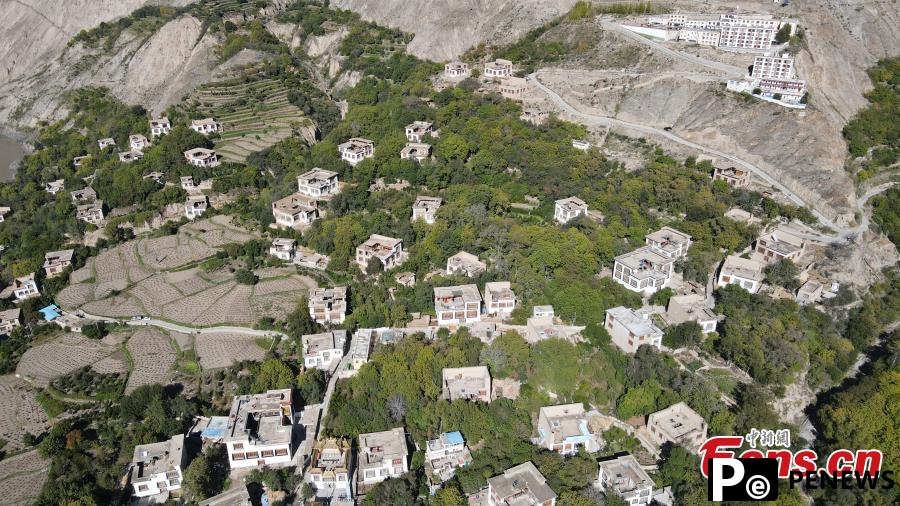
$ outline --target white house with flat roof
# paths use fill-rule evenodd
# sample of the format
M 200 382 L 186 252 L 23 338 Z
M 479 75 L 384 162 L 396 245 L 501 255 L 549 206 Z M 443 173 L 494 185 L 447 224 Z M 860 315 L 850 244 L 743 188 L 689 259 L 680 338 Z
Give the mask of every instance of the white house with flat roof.
M 183 476 L 183 470 L 187 464 L 187 453 L 184 448 L 185 438 L 183 434 L 178 434 L 166 441 L 135 446 L 129 472 L 129 476 L 135 497 L 142 498 L 181 489 Z
M 189 164 L 199 167 L 215 167 L 220 164 L 216 152 L 213 150 L 199 147 L 184 152 L 185 158 Z
M 482 298 L 476 285 L 471 284 L 457 286 L 439 287 L 434 287 L 434 298 L 435 310 L 439 326 L 463 325 L 481 321 L 481 312 Z
M 448 400 L 456 400 L 477 401 L 487 403 L 491 402 L 491 378 L 487 366 L 475 366 L 473 367 L 446 368 L 442 369 L 442 398 Z
M 514 292 L 512 291 L 510 282 L 506 281 L 499 281 L 495 282 L 486 282 L 484 290 L 483 297 L 485 305 L 485 313 L 489 315 L 496 315 L 505 318 L 509 317 L 516 306 L 516 297 Z
M 431 145 L 423 143 L 408 143 L 400 150 L 400 159 L 408 159 L 420 163 L 428 158 L 431 153 Z
M 647 427 L 654 441 L 659 445 L 669 442 L 677 444 L 694 453 L 698 453 L 699 448 L 706 439 L 707 435 L 707 424 L 702 417 L 683 402 L 679 402 L 667 408 L 650 414 L 647 420 Z
M 374 485 L 387 479 L 399 477 L 409 471 L 407 459 L 409 452 L 403 426 L 385 431 L 372 433 L 359 434 L 357 471 L 358 483 L 362 486 Z
M 472 456 L 460 431 L 444 432 L 434 439 L 427 440 L 425 453 L 426 469 L 430 481 L 433 485 L 442 483 L 452 478 L 457 468 L 463 467 L 472 462 Z
M 558 200 L 555 202 L 554 213 L 554 219 L 561 224 L 565 224 L 574 219 L 580 215 L 586 215 L 589 206 L 581 199 L 575 196 L 564 199 Z
M 583 151 L 588 151 L 592 145 L 589 141 L 582 139 L 572 139 L 571 144 L 573 148 Z
M 108 147 L 115 146 L 116 146 L 116 141 L 112 138 L 102 138 L 97 141 L 98 143 L 99 149 L 104 149 Z
M 194 196 L 188 196 L 186 200 L 184 208 L 186 217 L 190 220 L 193 220 L 203 215 L 209 205 L 207 195 L 196 195 Z
M 533 307 L 533 318 L 547 318 L 551 319 L 555 318 L 555 313 L 554 309 L 552 305 L 537 305 Z
M 537 444 L 542 447 L 559 453 L 563 455 L 572 455 L 583 449 L 589 452 L 594 452 L 600 450 L 600 445 L 596 437 L 591 432 L 588 426 L 588 419 L 582 403 L 577 403 L 540 407 L 537 428 Z
M 718 289 L 733 284 L 735 284 L 743 288 L 751 293 L 757 293 L 759 290 L 765 277 L 764 272 L 765 265 L 761 262 L 751 259 L 746 259 L 736 255 L 729 255 L 720 267 L 716 285 Z
M 696 294 L 687 294 L 685 295 L 672 296 L 669 301 L 666 313 L 666 319 L 669 324 L 676 325 L 690 321 L 697 322 L 700 326 L 704 335 L 715 331 L 719 318 L 707 304 L 705 295 Z
M 405 126 L 405 133 L 406 137 L 409 142 L 422 142 L 426 135 L 430 134 L 433 130 L 433 125 L 431 122 L 423 121 L 415 121 L 412 123 Z
M 439 197 L 423 196 L 417 196 L 412 207 L 412 221 L 421 220 L 425 221 L 428 224 L 434 224 L 436 220 L 436 214 L 442 203 L 442 199 Z
M 119 152 L 118 155 L 119 161 L 122 163 L 131 163 L 138 160 L 142 159 L 144 155 L 141 151 L 135 150 L 131 150 L 129 151 Z
M 366 159 L 374 156 L 374 145 L 373 141 L 363 138 L 352 138 L 338 146 L 340 157 L 352 166 L 354 166 Z
M 452 61 L 445 64 L 444 71 L 444 76 L 451 79 L 460 79 L 468 77 L 470 74 L 469 64 L 459 61 Z
M 43 265 L 46 277 L 51 278 L 63 273 L 66 269 L 72 265 L 72 261 L 74 250 L 70 249 L 58 251 L 48 252 L 45 255 L 45 261 Z
M 233 469 L 278 464 L 286 464 L 291 461 L 294 418 L 291 388 L 281 390 L 272 390 L 259 394 L 236 396 L 233 400 L 223 441 L 226 445 L 230 467 Z
M 65 189 L 65 179 L 57 179 L 59 180 L 52 181 L 45 184 L 45 190 L 52 195 L 56 195 L 59 192 Z
M 806 242 L 803 238 L 782 226 L 779 226 L 773 231 L 758 238 L 756 242 L 755 252 L 767 263 L 772 264 L 784 259 L 796 261 L 803 255 L 806 246 Z
M 341 329 L 317 334 L 302 335 L 302 340 L 304 363 L 306 368 L 314 368 L 326 370 L 330 370 L 334 363 L 342 358 L 344 354 L 344 349 L 346 342 L 346 330 Z
M 487 506 L 524 506 L 528 505 L 549 506 L 555 506 L 557 497 L 556 493 L 547 485 L 545 477 L 539 472 L 532 462 L 528 461 L 506 470 L 502 474 L 488 479 Z
M 12 288 L 12 294 L 18 302 L 41 295 L 40 294 L 35 278 L 35 274 L 33 272 L 27 275 L 15 278 L 10 288 Z
M 333 504 L 352 503 L 351 478 L 352 446 L 350 442 L 344 439 L 330 437 L 319 440 L 315 443 L 310 460 L 310 466 L 304 474 L 304 482 L 309 483 L 316 492 L 316 499 L 324 503 L 329 502 Z
M 639 314 L 630 308 L 620 306 L 606 310 L 605 327 L 610 335 L 614 344 L 626 353 L 634 354 L 641 345 L 649 345 L 661 350 L 661 341 L 663 333 L 646 315 Z
M 97 200 L 93 202 L 76 206 L 76 219 L 98 226 L 101 224 L 104 218 L 103 205 L 103 200 Z
M 284 261 L 292 261 L 293 259 L 296 246 L 296 242 L 294 239 L 282 238 L 277 238 L 273 240 L 269 250 L 269 254 Z
M 21 310 L 18 308 L 14 308 L 8 310 L 0 311 L 0 335 L 8 335 L 17 327 L 21 326 Z
M 146 148 L 150 146 L 150 143 L 146 136 L 139 134 L 133 134 L 129 136 L 129 145 L 131 150 L 136 151 L 142 151 Z
M 345 319 L 347 307 L 347 286 L 337 286 L 332 288 L 316 288 L 310 292 L 308 304 L 311 318 L 319 324 L 342 324 Z
M 463 275 L 469 277 L 475 277 L 487 270 L 486 263 L 482 262 L 477 256 L 464 251 L 461 251 L 447 258 L 446 273 L 448 276 L 457 275 Z
M 171 124 L 168 118 L 164 117 L 163 118 L 153 119 L 150 120 L 151 137 L 157 137 L 162 135 L 167 134 L 171 131 Z
M 674 266 L 674 259 L 665 256 L 655 251 L 649 246 L 645 246 L 634 251 L 615 257 L 612 275 L 613 280 L 631 290 L 648 296 L 663 288 L 668 287 L 671 282 Z
M 402 240 L 377 234 L 373 234 L 363 243 L 357 247 L 355 260 L 357 264 L 364 273 L 371 259 L 375 258 L 381 262 L 384 270 L 389 270 L 402 264 L 406 259 L 407 255 L 403 248 Z
M 196 132 L 204 135 L 208 135 L 212 133 L 218 133 L 221 129 L 221 124 L 217 122 L 212 118 L 203 118 L 205 119 L 191 120 L 190 128 Z
M 318 202 L 313 198 L 307 195 L 299 193 L 294 193 L 272 203 L 272 211 L 276 226 L 287 228 L 294 228 L 308 225 L 319 218 Z
M 348 353 L 349 363 L 350 369 L 357 371 L 366 363 L 368 362 L 373 341 L 377 334 L 376 329 L 358 329 L 352 337 Z
M 318 199 L 327 197 L 335 194 L 339 192 L 338 175 L 336 172 L 326 170 L 319 168 L 315 168 L 298 176 L 298 192 L 303 195 Z
M 633 456 L 629 454 L 622 454 L 598 459 L 598 475 L 595 486 L 603 492 L 616 494 L 631 506 L 645 506 L 651 504 L 654 482 Z
M 498 59 L 492 62 L 488 62 L 485 64 L 483 73 L 486 78 L 506 78 L 512 76 L 513 64 L 510 60 Z
M 645 238 L 646 244 L 655 252 L 667 258 L 675 260 L 686 257 L 691 244 L 691 236 L 668 226 L 665 226 L 659 230 L 648 234 Z

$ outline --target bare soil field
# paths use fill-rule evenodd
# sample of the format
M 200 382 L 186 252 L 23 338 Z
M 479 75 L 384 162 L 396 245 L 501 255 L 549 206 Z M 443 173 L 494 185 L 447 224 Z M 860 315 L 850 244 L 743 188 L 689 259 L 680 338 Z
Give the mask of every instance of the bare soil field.
M 30 504 L 39 494 L 47 477 L 49 462 L 38 454 L 37 451 L 32 451 L 0 461 L 0 505 L 13 505 Z
M 134 366 L 126 384 L 125 393 L 130 393 L 140 386 L 157 383 L 166 384 L 170 377 L 172 370 L 177 358 L 176 351 L 172 346 L 170 337 L 162 330 L 155 327 L 145 327 L 136 331 L 129 340 L 126 346 L 133 360 Z
M 103 340 L 92 340 L 77 334 L 64 334 L 31 348 L 24 353 L 16 369 L 16 373 L 22 375 L 39 386 L 44 387 L 52 380 L 70 373 L 82 367 L 93 365 L 110 356 L 118 350 L 117 340 L 122 339 L 123 335 L 116 333 L 109 336 Z
M 0 376 L 0 437 L 7 442 L 5 449 L 9 451 L 16 451 L 23 447 L 22 439 L 26 433 L 39 434 L 51 427 L 46 414 L 34 397 L 36 393 L 33 387 L 23 380 L 12 375 Z M 0 461 L 0 491 L 4 490 L 3 477 L 8 475 L 2 471 L 5 461 Z M 10 497 L 3 494 L 3 498 Z
M 204 333 L 195 336 L 195 350 L 200 360 L 200 364 L 203 369 L 223 368 L 244 360 L 254 360 L 258 361 L 263 359 L 266 351 L 255 343 L 259 336 L 225 333 Z

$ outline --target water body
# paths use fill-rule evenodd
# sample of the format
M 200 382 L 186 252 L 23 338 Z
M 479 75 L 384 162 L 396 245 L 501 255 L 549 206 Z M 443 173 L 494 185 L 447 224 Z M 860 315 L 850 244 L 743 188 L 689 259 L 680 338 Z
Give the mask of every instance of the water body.
M 23 145 L 16 141 L 6 136 L 0 135 L 0 181 L 9 181 L 15 178 L 15 165 L 22 159 L 25 154 L 25 149 Z

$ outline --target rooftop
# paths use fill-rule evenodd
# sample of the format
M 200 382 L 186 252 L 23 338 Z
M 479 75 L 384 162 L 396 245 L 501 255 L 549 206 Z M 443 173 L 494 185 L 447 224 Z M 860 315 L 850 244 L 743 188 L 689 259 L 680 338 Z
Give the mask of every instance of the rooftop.
M 184 152 L 184 155 L 189 158 L 206 158 L 210 156 L 215 154 L 214 150 L 198 147 L 199 148 L 194 148 Z
M 655 425 L 664 431 L 665 433 L 674 438 L 678 438 L 697 430 L 702 430 L 705 424 L 702 417 L 683 402 L 679 402 L 669 407 L 651 414 L 650 416 L 654 421 Z
M 70 249 L 69 250 L 55 251 L 46 253 L 45 257 L 44 268 L 59 264 L 71 262 L 73 256 L 74 250 Z
M 424 143 L 407 143 L 401 150 L 401 156 L 405 155 L 411 157 L 426 156 L 430 153 L 431 145 Z
M 8 310 L 0 311 L 0 321 L 5 322 L 13 320 L 18 320 L 22 311 L 18 308 L 14 308 Z
M 414 122 L 406 126 L 406 129 L 411 131 L 415 133 L 423 133 L 429 131 L 432 127 L 432 123 L 425 121 L 414 121 Z
M 179 434 L 166 441 L 142 445 L 138 445 L 134 448 L 131 471 L 131 482 L 149 481 L 151 477 L 157 474 L 170 472 L 181 465 L 184 445 L 184 435 Z
M 424 196 L 417 196 L 413 205 L 413 209 L 420 208 L 430 212 L 436 211 L 440 206 L 442 202 L 442 199 L 438 197 Z
M 691 240 L 691 236 L 670 227 L 666 226 L 657 231 L 651 233 L 646 236 L 647 240 L 652 242 L 658 244 L 658 248 L 668 252 L 674 252 L 681 245 Z
M 488 479 L 488 483 L 492 492 L 501 500 L 503 505 L 515 506 L 529 504 L 542 504 L 557 498 L 555 493 L 546 483 L 546 479 L 530 461 L 506 470 L 503 474 Z
M 469 394 L 476 393 L 482 389 L 489 391 L 490 385 L 490 375 L 487 366 L 471 366 L 473 367 L 445 368 L 442 371 L 442 377 L 443 383 L 447 385 L 453 393 L 462 393 Z
M 333 303 L 336 301 L 345 301 L 347 296 L 347 287 L 343 286 L 336 286 L 338 287 L 326 288 L 318 288 L 311 291 L 309 300 L 311 305 Z
M 438 438 L 426 441 L 427 451 L 439 451 L 451 446 L 465 444 L 465 441 L 460 431 L 454 431 L 452 432 L 446 432 L 441 434 Z
M 295 193 L 273 202 L 273 209 L 276 210 L 294 215 L 301 212 L 314 212 L 317 208 L 317 204 L 315 200 L 299 193 Z
M 377 234 L 372 234 L 366 241 L 359 246 L 361 248 L 382 259 L 388 257 L 393 251 L 395 247 L 402 243 L 402 240 Z
M 435 307 L 436 311 L 459 310 L 464 310 L 467 302 L 475 302 L 480 303 L 482 300 L 480 293 L 476 285 L 472 284 L 443 287 L 434 287 Z
M 539 418 L 546 420 L 551 428 L 552 442 L 558 443 L 572 437 L 585 436 L 591 435 L 587 425 L 584 408 L 581 402 L 561 405 L 541 407 L 539 413 Z M 548 436 L 543 433 L 542 436 Z
M 632 275 L 639 279 L 656 276 L 659 277 L 665 277 L 664 273 L 654 269 L 654 267 L 671 263 L 672 260 L 654 251 L 649 246 L 645 246 L 628 253 L 615 257 L 615 261 L 624 265 L 632 270 Z
M 265 393 L 249 395 L 236 396 L 233 400 L 229 416 L 230 423 L 225 435 L 225 441 L 241 441 L 246 439 L 257 440 L 262 443 L 267 444 L 290 443 L 292 435 L 292 405 L 291 388 L 281 390 L 270 390 Z
M 736 255 L 729 255 L 725 260 L 721 269 L 721 274 L 740 277 L 745 279 L 761 281 L 764 277 L 763 273 L 764 265 L 760 262 L 750 259 L 746 259 Z
M 361 467 L 367 467 L 373 465 L 379 465 L 386 460 L 392 460 L 402 458 L 406 458 L 408 452 L 406 442 L 404 428 L 400 427 L 380 432 L 359 434 L 359 450 L 358 459 Z
M 609 457 L 598 459 L 599 468 L 603 471 L 608 483 L 618 494 L 623 495 L 638 489 L 646 487 L 653 487 L 654 483 L 647 473 L 643 470 L 635 458 L 629 454 Z
M 298 176 L 298 180 L 304 183 L 312 186 L 319 185 L 323 185 L 327 183 L 329 179 L 336 177 L 338 173 L 319 168 L 315 168 Z
M 456 254 L 448 258 L 448 266 L 452 271 L 458 268 L 462 268 L 467 271 L 482 271 L 486 269 L 486 264 L 480 260 L 476 255 L 463 251 L 461 251 Z
M 343 350 L 346 339 L 346 330 L 341 329 L 339 330 L 316 334 L 302 335 L 302 341 L 305 355 L 316 355 L 325 350 L 329 350 L 338 349 Z
M 272 241 L 272 247 L 281 250 L 289 250 L 294 248 L 296 244 L 296 240 L 292 239 L 284 238 L 277 238 Z
M 609 309 L 605 312 L 611 316 L 633 334 L 637 336 L 644 336 L 654 334 L 661 334 L 661 330 L 653 324 L 650 319 L 643 318 L 633 310 L 625 307 L 621 306 Z
M 506 281 L 499 281 L 495 282 L 489 282 L 485 283 L 485 297 L 490 296 L 493 301 L 500 300 L 515 299 L 515 295 L 511 288 L 510 282 Z
M 556 206 L 560 207 L 568 212 L 573 212 L 585 210 L 587 209 L 587 205 L 584 201 L 577 197 L 572 197 L 558 200 L 555 202 Z
M 738 178 L 738 179 L 743 178 L 750 174 L 746 171 L 742 170 L 735 167 L 729 167 L 727 168 L 717 168 L 715 169 L 717 173 L 727 176 L 727 177 Z
M 789 255 L 801 250 L 804 245 L 804 240 L 789 230 L 782 227 L 777 227 L 774 231 L 759 238 L 765 242 L 766 247 L 782 255 Z
M 345 142 L 339 145 L 339 151 L 363 151 L 368 149 L 374 147 L 374 142 L 368 139 L 362 138 L 350 138 Z
M 212 118 L 202 118 L 204 119 L 191 120 L 192 127 L 193 126 L 199 126 L 216 125 L 216 121 Z

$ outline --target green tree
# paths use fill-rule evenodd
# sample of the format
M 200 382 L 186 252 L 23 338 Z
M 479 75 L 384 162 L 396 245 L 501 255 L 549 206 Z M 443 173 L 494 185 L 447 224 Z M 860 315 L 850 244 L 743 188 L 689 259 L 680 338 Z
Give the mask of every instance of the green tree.
M 688 321 L 680 324 L 671 326 L 666 328 L 663 335 L 663 344 L 668 347 L 673 348 L 692 347 L 698 345 L 703 340 L 702 328 L 696 321 Z
M 663 289 L 656 292 L 651 296 L 650 301 L 651 304 L 667 307 L 670 298 L 674 295 L 674 291 L 670 288 L 667 287 Z
M 255 392 L 260 392 L 272 389 L 278 389 L 291 388 L 294 384 L 294 374 L 291 370 L 285 363 L 278 359 L 273 358 L 264 361 L 259 367 L 259 370 L 255 377 L 253 388 Z
M 777 44 L 782 44 L 787 42 L 790 40 L 792 28 L 790 24 L 786 23 L 778 30 L 773 41 Z
M 799 288 L 800 283 L 797 278 L 799 274 L 799 269 L 790 259 L 784 258 L 774 264 L 768 265 L 765 269 L 765 277 L 767 282 L 783 287 L 788 290 L 793 291 Z

